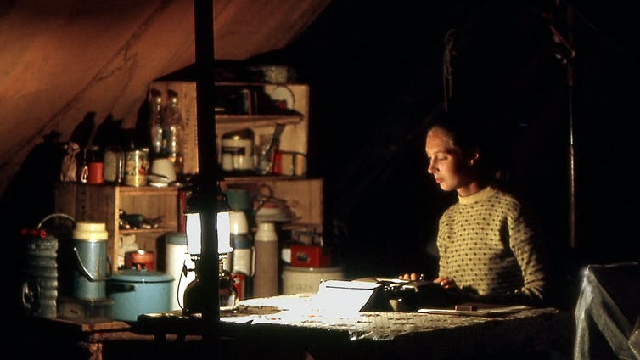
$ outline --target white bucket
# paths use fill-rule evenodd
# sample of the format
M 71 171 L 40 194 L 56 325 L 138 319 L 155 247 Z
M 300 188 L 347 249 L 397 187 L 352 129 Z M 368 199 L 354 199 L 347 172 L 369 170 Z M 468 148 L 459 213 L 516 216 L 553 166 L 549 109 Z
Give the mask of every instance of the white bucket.
M 283 271 L 283 294 L 288 295 L 296 294 L 317 293 L 321 280 L 339 280 L 344 279 L 344 271 L 343 267 L 300 267 L 284 266 Z

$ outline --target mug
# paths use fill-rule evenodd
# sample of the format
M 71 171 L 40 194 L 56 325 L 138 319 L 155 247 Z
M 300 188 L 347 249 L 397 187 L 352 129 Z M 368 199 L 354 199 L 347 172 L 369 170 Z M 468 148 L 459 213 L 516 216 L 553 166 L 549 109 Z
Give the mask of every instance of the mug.
M 100 184 L 104 183 L 104 163 L 102 162 L 93 161 L 88 163 L 86 170 L 87 172 L 86 179 L 86 183 L 91 184 Z

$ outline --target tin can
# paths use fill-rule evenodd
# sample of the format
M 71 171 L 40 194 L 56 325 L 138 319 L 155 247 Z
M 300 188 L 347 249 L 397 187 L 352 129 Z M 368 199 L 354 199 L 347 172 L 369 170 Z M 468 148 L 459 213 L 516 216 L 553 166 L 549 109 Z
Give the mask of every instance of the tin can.
M 146 186 L 148 181 L 149 161 L 149 149 L 134 149 L 126 152 L 125 169 L 125 179 L 126 185 L 137 187 Z

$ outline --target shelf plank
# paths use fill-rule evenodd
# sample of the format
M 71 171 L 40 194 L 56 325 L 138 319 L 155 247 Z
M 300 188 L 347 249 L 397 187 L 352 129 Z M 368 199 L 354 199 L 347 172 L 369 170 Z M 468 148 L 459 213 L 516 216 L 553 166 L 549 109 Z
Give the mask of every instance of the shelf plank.
M 143 186 L 139 187 L 127 186 L 117 186 L 117 187 L 121 194 L 132 195 L 153 195 L 155 194 L 164 196 L 169 195 L 178 195 L 178 188 L 173 186 L 163 187 Z
M 226 115 L 218 114 L 216 117 L 216 123 L 218 128 L 223 132 L 230 131 L 236 129 L 250 127 L 274 127 L 279 124 L 286 125 L 297 124 L 302 122 L 302 116 L 298 115 Z
M 149 229 L 120 229 L 119 232 L 121 234 L 154 234 L 158 233 L 158 234 L 171 232 L 175 232 L 176 230 L 176 226 L 168 227 L 169 226 L 164 226 L 162 227 L 155 228 Z

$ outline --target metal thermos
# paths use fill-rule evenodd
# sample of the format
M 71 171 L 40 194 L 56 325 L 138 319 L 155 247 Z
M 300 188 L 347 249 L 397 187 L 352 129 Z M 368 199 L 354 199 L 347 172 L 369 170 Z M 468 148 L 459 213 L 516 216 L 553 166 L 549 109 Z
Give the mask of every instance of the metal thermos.
M 108 233 L 105 228 L 105 223 L 87 222 L 77 222 L 73 234 L 73 250 L 76 263 L 76 270 L 74 274 L 72 283 L 73 295 L 76 299 L 91 300 L 101 299 L 106 297 L 105 281 L 108 277 L 107 268 L 108 257 L 106 252 L 107 248 Z
M 256 268 L 254 280 L 254 297 L 268 297 L 278 295 L 279 284 L 278 279 L 278 267 L 279 263 L 278 246 L 278 238 L 275 229 L 275 224 L 272 222 L 261 222 L 258 226 L 258 230 L 255 235 Z

